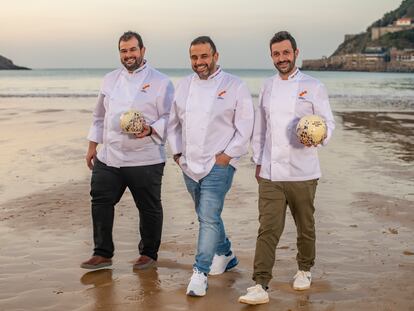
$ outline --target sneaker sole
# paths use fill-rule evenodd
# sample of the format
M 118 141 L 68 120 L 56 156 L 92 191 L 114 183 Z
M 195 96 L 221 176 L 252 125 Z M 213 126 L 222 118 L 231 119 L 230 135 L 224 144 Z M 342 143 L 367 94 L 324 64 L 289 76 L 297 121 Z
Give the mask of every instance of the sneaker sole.
M 97 265 L 83 264 L 80 265 L 81 268 L 91 270 L 95 270 L 107 267 L 112 265 L 112 263 L 110 262 L 105 262 L 107 263 L 102 263 Z
M 212 272 L 210 271 L 209 275 L 219 275 L 225 272 L 230 270 L 238 265 L 239 262 L 236 256 L 235 257 L 231 259 L 229 263 L 227 265 L 224 271 L 222 272 Z
M 195 293 L 195 292 L 191 290 L 192 291 L 187 292 L 186 294 L 187 296 L 196 297 L 202 297 L 206 295 L 206 292 L 203 293 L 205 294 L 200 295 Z M 207 292 L 208 287 L 208 283 L 206 289 Z
M 303 291 L 311 288 L 310 287 L 310 286 L 306 287 L 293 287 L 293 289 L 299 291 Z
M 261 300 L 250 300 L 241 298 L 240 297 L 238 301 L 241 303 L 252 305 L 264 304 L 269 302 L 269 298 Z
M 202 297 L 206 295 L 206 293 L 202 294 L 203 295 L 197 294 L 193 291 L 191 291 L 187 293 L 187 296 L 196 297 Z
M 154 261 L 150 261 L 152 262 L 149 262 L 145 264 L 138 265 L 134 264 L 133 267 L 134 270 L 142 270 L 150 268 L 154 266 L 155 266 L 156 262 Z

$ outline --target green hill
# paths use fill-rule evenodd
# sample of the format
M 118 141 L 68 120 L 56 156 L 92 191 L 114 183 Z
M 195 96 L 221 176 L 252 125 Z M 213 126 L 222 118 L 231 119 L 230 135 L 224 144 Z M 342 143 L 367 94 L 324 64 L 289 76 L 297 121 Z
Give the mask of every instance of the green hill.
M 366 32 L 356 35 L 352 38 L 343 42 L 331 56 L 343 55 L 346 54 L 361 53 L 368 47 L 379 46 L 387 48 L 395 47 L 399 49 L 408 48 L 414 48 L 414 29 L 411 29 L 393 33 L 389 33 L 381 37 L 377 40 L 371 41 L 371 27 L 384 27 L 403 17 L 409 17 L 414 19 L 414 0 L 404 0 L 398 8 L 385 14 L 382 18 L 376 21 L 368 27 Z
M 337 49 L 331 56 L 342 55 L 347 54 L 360 53 L 365 50 L 365 49 L 370 41 L 370 33 L 366 32 L 359 34 L 352 38 L 352 39 L 345 41 L 341 44 L 339 45 Z
M 370 26 L 369 26 L 367 30 L 369 31 L 372 27 L 382 27 L 386 26 L 390 24 L 394 21 L 400 18 L 405 17 L 409 17 L 414 18 L 414 0 L 405 0 L 401 3 L 400 7 L 392 11 L 387 13 L 380 19 L 375 22 Z
M 414 29 L 410 29 L 408 30 L 407 30 L 395 33 L 389 33 L 381 37 L 377 40 L 369 42 L 367 46 L 380 46 L 388 48 L 395 47 L 398 49 L 410 49 L 414 48 Z

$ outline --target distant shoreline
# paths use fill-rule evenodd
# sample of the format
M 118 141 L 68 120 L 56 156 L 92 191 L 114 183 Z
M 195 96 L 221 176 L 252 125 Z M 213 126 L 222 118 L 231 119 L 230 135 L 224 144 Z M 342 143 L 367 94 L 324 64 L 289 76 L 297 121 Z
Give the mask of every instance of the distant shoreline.
M 414 73 L 414 71 L 393 71 L 389 70 L 385 71 L 363 70 L 334 69 L 330 68 L 329 69 L 319 68 L 308 68 L 298 67 L 301 71 L 310 72 L 308 71 L 321 72 L 349 72 L 372 73 Z M 94 67 L 96 68 L 38 68 L 16 69 L 0 69 L 0 71 L 6 72 L 7 71 L 25 70 L 34 71 L 62 71 L 66 70 L 71 71 L 86 71 L 90 70 L 109 71 L 115 70 L 117 68 L 100 68 Z M 229 72 L 233 71 L 240 72 L 244 71 L 257 72 L 268 72 L 272 75 L 276 73 L 275 69 L 269 68 L 224 68 L 224 70 Z M 162 71 L 186 71 L 190 74 L 194 72 L 189 68 L 156 68 L 157 70 Z
M 367 70 L 361 69 L 344 69 L 340 68 L 336 69 L 330 68 L 318 67 L 312 68 L 314 67 L 310 68 L 301 68 L 302 71 L 316 71 L 337 72 L 358 72 L 379 73 L 414 73 L 414 69 L 406 69 L 398 70 L 394 69 L 382 70 L 373 70 L 365 69 Z

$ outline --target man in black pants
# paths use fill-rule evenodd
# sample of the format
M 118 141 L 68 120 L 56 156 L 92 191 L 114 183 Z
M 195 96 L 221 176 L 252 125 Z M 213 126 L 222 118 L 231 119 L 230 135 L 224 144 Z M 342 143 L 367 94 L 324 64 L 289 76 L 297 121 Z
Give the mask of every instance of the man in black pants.
M 127 186 L 131 191 L 140 216 L 139 227 L 141 239 L 138 246 L 140 255 L 134 264 L 134 268 L 143 269 L 153 266 L 156 260 L 161 238 L 163 214 L 161 202 L 161 182 L 166 158 L 164 145 L 168 118 L 174 91 L 172 84 L 168 77 L 152 68 L 144 59 L 145 48 L 139 34 L 129 31 L 120 36 L 118 46 L 122 67 L 105 75 L 93 116 L 93 122 L 88 135 L 89 145 L 86 157 L 87 166 L 92 170 L 91 187 L 94 248 L 93 256 L 81 264 L 81 268 L 94 269 L 110 266 L 114 252 L 112 233 L 115 206 L 119 201 Z M 138 134 L 123 133 L 120 126 L 120 114 L 131 110 L 141 111 L 145 120 L 144 131 Z M 97 153 L 98 144 L 103 145 Z

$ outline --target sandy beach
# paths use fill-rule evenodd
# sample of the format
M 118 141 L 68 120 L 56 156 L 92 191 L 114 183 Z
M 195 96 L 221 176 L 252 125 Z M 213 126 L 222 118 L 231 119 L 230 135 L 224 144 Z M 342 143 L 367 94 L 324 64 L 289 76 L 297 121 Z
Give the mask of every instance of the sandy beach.
M 116 251 L 112 268 L 91 272 L 79 268 L 80 262 L 90 257 L 93 246 L 89 196 L 89 173 L 84 160 L 87 143 L 85 136 L 89 127 L 94 102 L 94 98 L 68 99 L 68 107 L 56 109 L 52 102 L 45 103 L 40 99 L 1 99 L 0 113 L 1 151 L 0 158 L 0 310 L 287 310 L 414 310 L 414 171 L 413 167 L 414 153 L 414 112 L 363 112 L 341 111 L 335 113 L 337 128 L 331 143 L 319 151 L 323 175 L 318 185 L 316 202 L 317 258 L 313 271 L 313 284 L 310 290 L 302 292 L 291 290 L 291 279 L 296 271 L 296 234 L 292 217 L 288 215 L 285 230 L 277 250 L 277 261 L 269 291 L 271 299 L 269 304 L 255 307 L 239 304 L 236 300 L 251 284 L 252 265 L 258 226 L 257 185 L 253 177 L 254 167 L 247 155 L 241 162 L 225 204 L 223 218 L 235 252 L 241 262 L 236 269 L 219 276 L 209 277 L 209 289 L 205 298 L 186 297 L 185 290 L 192 272 L 198 224 L 190 197 L 185 189 L 180 170 L 169 158 L 166 166 L 163 182 L 164 230 L 157 268 L 146 271 L 133 271 L 132 264 L 138 253 L 137 212 L 130 193 L 126 193 L 116 209 L 114 236 Z

